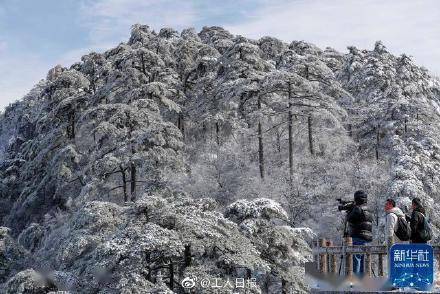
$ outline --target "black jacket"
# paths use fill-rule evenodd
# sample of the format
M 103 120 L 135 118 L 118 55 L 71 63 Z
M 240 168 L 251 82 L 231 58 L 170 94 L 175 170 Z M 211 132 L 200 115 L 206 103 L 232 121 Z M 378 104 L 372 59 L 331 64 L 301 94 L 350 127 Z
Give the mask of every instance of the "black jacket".
M 349 227 L 349 233 L 350 237 L 354 238 L 359 238 L 364 240 L 368 242 L 372 242 L 372 227 L 373 217 L 370 211 L 365 203 L 359 205 L 355 205 L 353 209 L 347 214 L 347 220 Z
M 419 234 L 421 229 L 423 229 L 424 217 L 425 211 L 423 207 L 416 207 L 413 211 L 411 215 L 410 223 L 411 231 L 411 238 L 410 238 L 412 243 L 426 243 L 426 241 L 422 240 Z

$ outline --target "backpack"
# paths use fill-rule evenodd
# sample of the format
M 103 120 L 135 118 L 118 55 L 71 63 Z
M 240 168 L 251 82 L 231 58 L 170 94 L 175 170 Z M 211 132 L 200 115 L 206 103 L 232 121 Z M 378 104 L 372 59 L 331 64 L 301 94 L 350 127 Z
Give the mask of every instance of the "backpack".
M 421 239 L 421 240 L 426 242 L 432 239 L 432 230 L 426 217 L 426 216 L 421 213 L 421 214 L 423 217 L 423 221 L 420 226 L 419 231 L 419 235 Z
M 407 241 L 410 239 L 411 235 L 411 229 L 409 224 L 406 220 L 404 216 L 398 216 L 395 214 L 397 218 L 397 229 L 395 229 L 395 235 L 402 241 Z

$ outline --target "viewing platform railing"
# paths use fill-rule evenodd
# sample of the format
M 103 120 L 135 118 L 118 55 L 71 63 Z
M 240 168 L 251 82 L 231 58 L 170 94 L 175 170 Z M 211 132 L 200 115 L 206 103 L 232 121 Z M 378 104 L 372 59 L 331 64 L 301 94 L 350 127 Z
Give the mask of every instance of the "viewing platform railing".
M 325 239 L 315 240 L 312 252 L 320 273 L 330 273 L 348 276 L 353 275 L 353 254 L 360 254 L 364 255 L 364 274 L 371 277 L 374 271 L 375 276 L 384 276 L 384 262 L 387 262 L 388 247 L 383 245 L 353 245 L 351 237 L 345 237 L 342 246 L 335 246 L 333 242 Z M 440 272 L 440 245 L 432 245 L 437 262 Z M 373 268 L 373 264 L 377 264 L 377 272 Z

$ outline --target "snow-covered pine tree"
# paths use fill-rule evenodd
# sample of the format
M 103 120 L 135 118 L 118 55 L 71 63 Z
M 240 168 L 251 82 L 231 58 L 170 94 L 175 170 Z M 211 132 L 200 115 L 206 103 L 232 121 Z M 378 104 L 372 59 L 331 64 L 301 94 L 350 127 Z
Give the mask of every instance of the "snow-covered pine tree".
M 0 263 L 8 262 L 0 291 L 15 293 L 20 288 L 32 287 L 41 291 L 58 290 L 111 293 L 184 293 L 181 283 L 187 277 L 218 279 L 229 290 L 234 290 L 228 281 L 237 278 L 257 278 L 258 284 L 247 289 L 249 293 L 306 292 L 301 266 L 310 258 L 309 240 L 316 235 L 337 240 L 341 235 L 343 215 L 337 213 L 335 198 L 351 198 L 355 190 L 366 189 L 375 217 L 375 236 L 379 243 L 383 201 L 391 196 L 403 203 L 416 196 L 421 197 L 428 208 L 439 200 L 440 84 L 425 68 L 417 67 L 408 55 L 394 56 L 379 41 L 371 51 L 349 47 L 347 54 L 328 48 L 324 50 L 304 41 L 285 42 L 269 36 L 254 40 L 232 34 L 220 27 L 204 27 L 198 34 L 193 28 L 179 32 L 166 27 L 157 32 L 145 25 L 133 25 L 130 40 L 104 52 L 88 54 L 68 68 L 56 66 L 21 100 L 7 107 L 0 118 L 0 225 L 10 227 L 0 229 L 0 241 L 6 245 Z M 440 217 L 437 211 L 428 209 L 437 239 Z M 213 292 L 196 285 L 196 291 Z

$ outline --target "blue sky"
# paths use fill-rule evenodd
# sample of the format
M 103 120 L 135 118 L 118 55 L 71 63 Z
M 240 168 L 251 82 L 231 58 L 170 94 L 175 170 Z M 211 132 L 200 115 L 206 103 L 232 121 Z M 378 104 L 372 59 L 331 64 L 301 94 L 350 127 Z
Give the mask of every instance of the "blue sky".
M 199 29 L 205 25 L 220 25 L 234 33 L 253 38 L 269 35 L 275 36 L 287 42 L 294 40 L 305 40 L 316 44 L 321 47 L 330 46 L 342 51 L 349 45 L 355 45 L 361 48 L 371 48 L 376 40 L 382 40 L 389 50 L 396 54 L 406 53 L 413 56 L 416 61 L 436 74 L 440 74 L 440 1 L 436 0 L 285 0 L 225 0 L 221 1 L 199 0 L 189 1 L 153 0 L 0 0 L 0 109 L 23 96 L 36 82 L 45 77 L 48 70 L 56 64 L 68 65 L 79 60 L 82 55 L 92 51 L 102 51 L 128 39 L 131 25 L 135 23 L 147 24 L 156 29 L 167 26 L 171 26 L 179 30 L 186 27 L 194 27 Z

